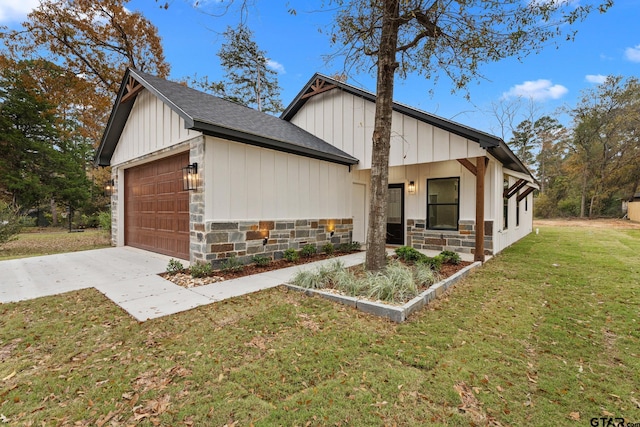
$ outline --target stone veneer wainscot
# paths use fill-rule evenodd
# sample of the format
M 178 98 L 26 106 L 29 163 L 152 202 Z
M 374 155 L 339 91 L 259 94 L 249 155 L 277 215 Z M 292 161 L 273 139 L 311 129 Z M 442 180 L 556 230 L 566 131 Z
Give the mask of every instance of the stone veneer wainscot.
M 297 250 L 308 244 L 314 244 L 319 250 L 327 243 L 331 243 L 335 246 L 351 242 L 353 225 L 352 218 L 346 219 L 299 219 L 250 221 L 210 222 L 192 224 L 191 238 L 192 256 L 195 261 L 207 261 L 218 267 L 228 258 L 234 256 L 245 263 L 250 262 L 253 256 L 260 255 L 275 259 L 281 259 L 285 250 L 292 248 Z M 267 238 L 266 246 L 263 242 Z M 332 237 L 331 231 L 335 232 Z
M 475 221 L 471 220 L 459 220 L 459 230 L 430 230 L 426 229 L 426 220 L 422 219 L 407 219 L 407 245 L 418 249 L 442 251 L 446 250 L 471 254 L 475 253 Z M 485 221 L 485 234 L 484 239 L 485 255 L 493 255 L 492 237 L 493 221 Z

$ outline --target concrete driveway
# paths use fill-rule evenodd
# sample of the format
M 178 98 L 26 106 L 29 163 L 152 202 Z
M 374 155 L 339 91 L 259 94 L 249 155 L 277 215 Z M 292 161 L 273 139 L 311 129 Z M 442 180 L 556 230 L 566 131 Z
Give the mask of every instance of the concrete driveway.
M 187 289 L 174 284 L 157 275 L 166 270 L 170 257 L 129 247 L 117 247 L 4 261 L 0 261 L 0 303 L 16 302 L 94 287 L 138 320 L 143 321 L 177 313 L 204 305 L 277 286 L 290 280 L 298 271 L 314 269 L 333 260 L 324 260 Z M 360 252 L 339 257 L 346 266 L 361 264 L 364 260 L 365 252 Z
M 210 298 L 190 291 L 162 278 L 157 274 L 166 270 L 170 257 L 129 247 L 119 247 L 10 260 L 0 262 L 0 302 L 5 303 L 26 300 L 94 287 L 123 308 L 139 320 L 144 320 L 178 312 L 213 302 Z

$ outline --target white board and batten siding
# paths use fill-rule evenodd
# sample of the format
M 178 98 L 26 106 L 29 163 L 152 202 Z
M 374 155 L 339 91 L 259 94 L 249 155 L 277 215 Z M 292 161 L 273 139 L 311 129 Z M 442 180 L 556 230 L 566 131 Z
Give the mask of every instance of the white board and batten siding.
M 351 214 L 351 187 L 345 183 L 352 181 L 347 166 L 212 137 L 205 137 L 205 219 L 213 221 L 229 221 L 267 219 L 271 220 L 294 219 L 348 218 Z
M 200 132 L 185 129 L 184 120 L 168 106 L 147 90 L 143 90 L 137 96 L 133 107 L 124 128 L 111 160 L 111 165 L 115 166 L 151 154 L 201 135 Z
M 509 186 L 514 185 L 519 178 L 528 178 L 524 174 L 509 170 L 498 164 L 494 171 L 493 180 L 493 193 L 497 195 L 495 203 L 496 210 L 493 235 L 494 254 L 496 254 L 524 237 L 533 231 L 533 192 L 524 199 L 519 202 L 517 200 L 517 194 L 511 197 L 508 202 L 508 225 L 507 229 L 503 229 L 503 178 L 506 176 L 509 181 Z M 517 206 L 519 205 L 520 215 L 519 225 L 516 225 Z
M 354 166 L 355 169 L 371 169 L 372 136 L 374 126 L 375 104 L 365 99 L 340 90 L 333 90 L 311 97 L 290 121 L 360 160 L 359 164 Z M 390 166 L 402 166 L 484 156 L 486 152 L 475 142 L 398 112 L 394 110 L 392 120 Z

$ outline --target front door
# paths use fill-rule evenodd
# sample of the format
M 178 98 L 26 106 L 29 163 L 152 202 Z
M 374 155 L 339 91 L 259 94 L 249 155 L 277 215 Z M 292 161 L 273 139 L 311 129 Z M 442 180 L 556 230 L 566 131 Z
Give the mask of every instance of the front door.
M 386 243 L 396 245 L 404 245 L 404 184 L 389 184 L 388 191 L 387 214 L 387 236 Z

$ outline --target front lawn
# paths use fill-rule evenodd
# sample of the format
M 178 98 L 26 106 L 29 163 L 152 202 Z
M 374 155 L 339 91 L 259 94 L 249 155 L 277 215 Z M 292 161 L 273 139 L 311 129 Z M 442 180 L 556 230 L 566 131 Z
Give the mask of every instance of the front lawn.
M 53 229 L 28 229 L 24 232 L 18 235 L 16 240 L 10 242 L 0 246 L 0 260 L 55 254 L 101 248 L 110 246 L 109 236 L 106 231 L 95 229 L 88 229 L 81 232 L 69 232 L 63 229 L 51 228 Z
M 140 324 L 93 289 L 30 301 L 0 305 L 0 419 L 14 425 L 233 425 L 463 425 L 587 426 L 593 417 L 625 417 L 627 422 L 640 422 L 640 230 L 544 227 L 493 259 L 443 297 L 399 325 L 320 299 L 277 288 Z

